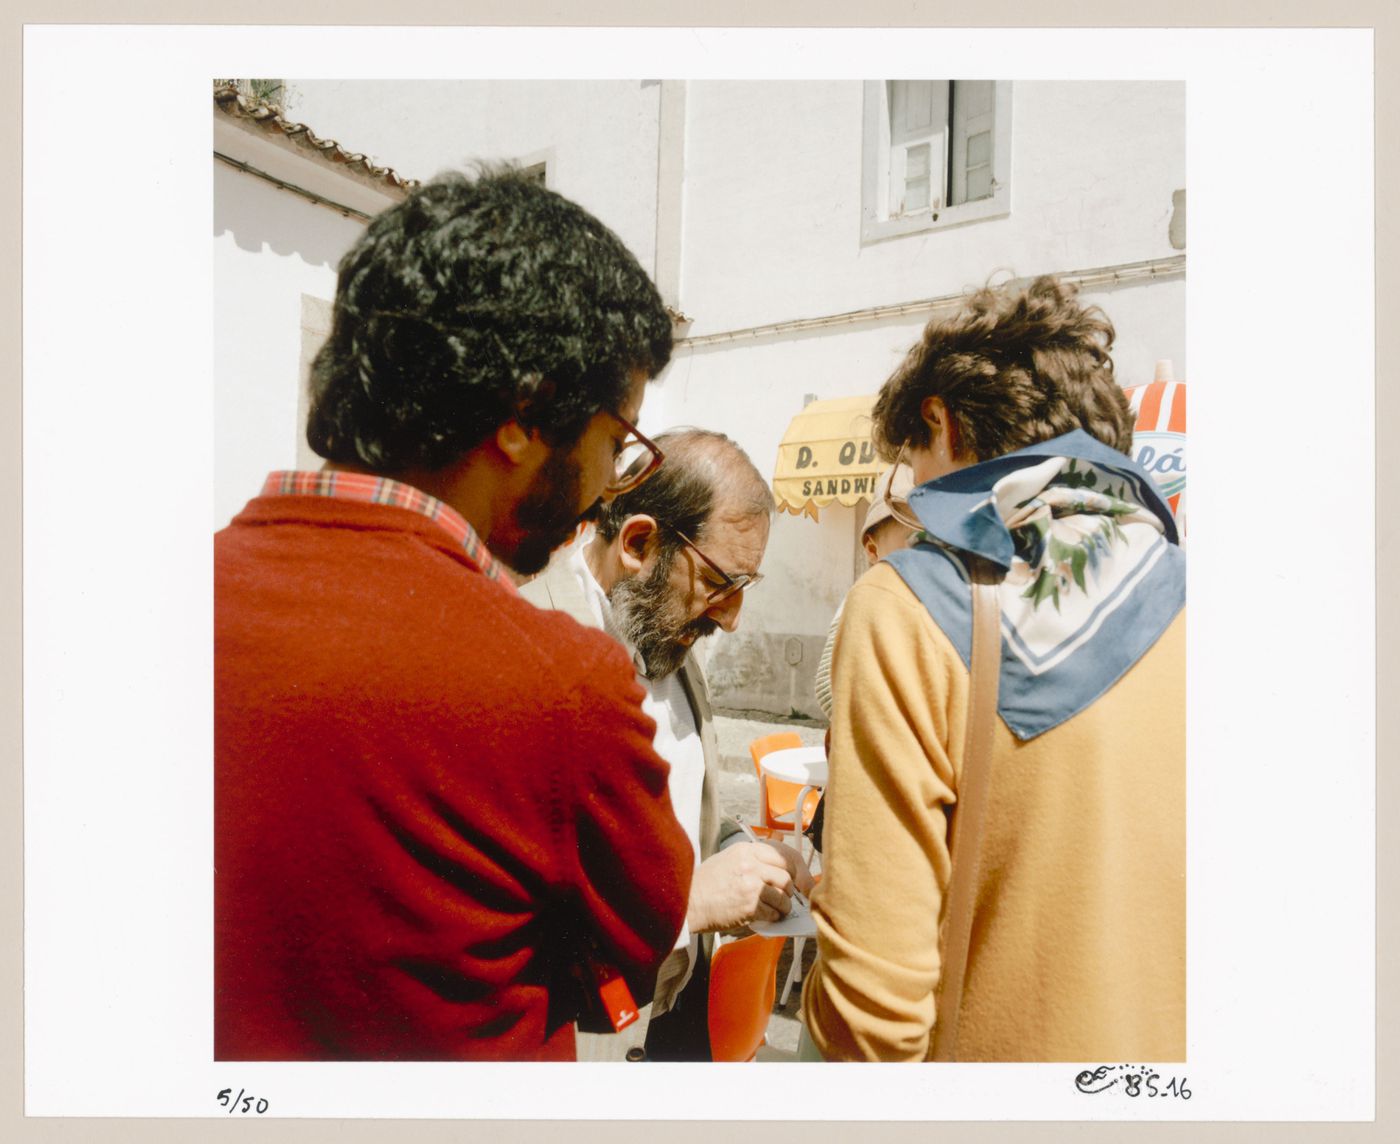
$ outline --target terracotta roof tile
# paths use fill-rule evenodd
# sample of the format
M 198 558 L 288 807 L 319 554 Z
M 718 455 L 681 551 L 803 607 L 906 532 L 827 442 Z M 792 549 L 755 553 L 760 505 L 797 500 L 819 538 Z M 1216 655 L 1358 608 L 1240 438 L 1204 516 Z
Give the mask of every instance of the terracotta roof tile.
M 420 185 L 420 180 L 405 178 L 390 168 L 373 164 L 365 154 L 349 151 L 335 141 L 318 137 L 305 124 L 289 121 L 280 114 L 276 108 L 263 101 L 242 95 L 234 85 L 222 85 L 214 87 L 213 100 L 218 110 L 232 117 L 254 125 L 274 136 L 282 137 L 295 145 L 354 173 L 405 194 Z

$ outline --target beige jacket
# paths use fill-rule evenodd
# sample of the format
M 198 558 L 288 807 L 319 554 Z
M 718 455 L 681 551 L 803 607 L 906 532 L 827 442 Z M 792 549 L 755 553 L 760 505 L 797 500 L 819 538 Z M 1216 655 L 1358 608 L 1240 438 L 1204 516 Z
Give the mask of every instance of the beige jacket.
M 720 822 L 718 803 L 720 761 L 707 684 L 694 655 L 689 653 L 678 672 L 699 731 L 704 761 L 699 832 L 701 861 L 714 854 L 722 838 L 738 831 L 735 825 Z M 639 1019 L 619 1034 L 577 1034 L 577 1055 L 579 1060 L 624 1060 L 629 1049 L 642 1046 L 651 1016 L 667 1012 L 690 978 L 691 954 L 683 948 L 670 953 L 659 969 L 651 1003 L 642 1005 Z M 568 558 L 557 558 L 540 576 L 522 586 L 520 592 L 539 607 L 563 611 L 585 626 L 598 627 L 597 620 Z
M 1087 710 L 1027 742 L 1019 742 L 998 719 L 980 881 L 959 1034 L 960 1061 L 1171 1062 L 1185 1059 L 1185 621 L 1183 612 L 1132 669 Z M 824 876 L 813 896 L 820 956 L 803 992 L 809 1034 L 826 1059 L 924 1060 L 930 1056 L 939 973 L 939 923 L 950 872 L 945 810 L 956 801 L 968 695 L 968 670 L 932 617 L 892 567 L 882 563 L 863 576 L 847 597 L 833 664 L 834 708 L 823 856 Z

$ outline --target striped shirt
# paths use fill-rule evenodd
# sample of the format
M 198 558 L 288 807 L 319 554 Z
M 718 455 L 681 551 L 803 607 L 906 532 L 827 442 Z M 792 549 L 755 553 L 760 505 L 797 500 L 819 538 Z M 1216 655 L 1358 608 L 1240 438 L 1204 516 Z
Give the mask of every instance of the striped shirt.
M 470 524 L 450 506 L 410 485 L 374 475 L 334 470 L 316 471 L 276 471 L 267 477 L 261 492 L 263 496 L 307 495 L 329 497 L 405 508 L 428 517 L 462 547 L 469 560 L 485 575 L 514 593 L 517 589 L 505 566 L 491 554 Z

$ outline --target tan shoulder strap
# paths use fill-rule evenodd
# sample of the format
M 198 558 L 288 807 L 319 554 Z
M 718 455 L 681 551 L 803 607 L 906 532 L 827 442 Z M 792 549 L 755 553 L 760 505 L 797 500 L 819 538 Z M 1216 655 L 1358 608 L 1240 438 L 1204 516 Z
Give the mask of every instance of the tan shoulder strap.
M 951 823 L 951 876 L 934 1033 L 934 1060 L 957 1060 L 957 1036 L 980 864 L 982 828 L 991 776 L 991 747 L 997 708 L 1001 652 L 1000 611 L 997 586 L 1002 574 L 999 567 L 975 557 L 969 559 L 972 582 L 972 635 L 969 672 L 969 700 L 962 769 L 958 781 L 958 797 Z

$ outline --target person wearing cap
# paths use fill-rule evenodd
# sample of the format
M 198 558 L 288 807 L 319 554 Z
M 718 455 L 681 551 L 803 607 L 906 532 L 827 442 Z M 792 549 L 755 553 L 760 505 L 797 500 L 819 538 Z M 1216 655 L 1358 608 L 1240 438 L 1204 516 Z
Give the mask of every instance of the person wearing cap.
M 1073 286 L 1043 277 L 1024 287 L 985 288 L 970 295 L 956 314 L 931 323 L 875 400 L 871 438 L 886 461 L 908 461 L 918 485 L 891 513 L 917 531 L 910 544 L 870 568 L 847 595 L 832 665 L 833 707 L 822 878 L 811 899 L 819 953 L 803 992 L 804 1045 L 828 1060 L 1181 1061 L 1185 1055 L 1185 561 L 1169 509 L 1131 452 L 1133 418 L 1112 370 L 1113 326 L 1099 308 L 1080 304 Z M 964 944 L 947 945 L 948 893 L 955 865 L 948 840 L 962 810 L 969 718 L 973 567 L 987 569 L 997 604 L 997 703 L 986 751 L 973 760 L 989 784 L 969 897 L 971 922 L 961 989 L 951 1007 L 940 986 Z

